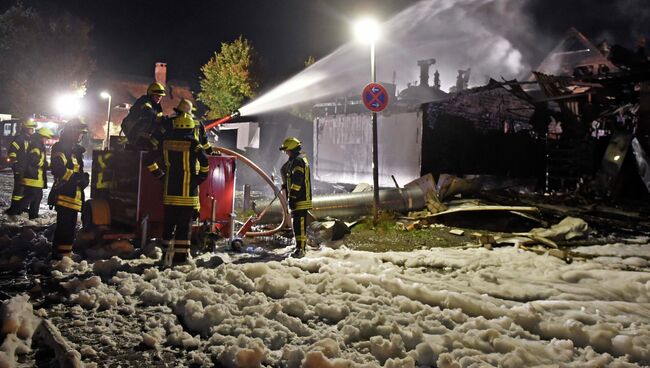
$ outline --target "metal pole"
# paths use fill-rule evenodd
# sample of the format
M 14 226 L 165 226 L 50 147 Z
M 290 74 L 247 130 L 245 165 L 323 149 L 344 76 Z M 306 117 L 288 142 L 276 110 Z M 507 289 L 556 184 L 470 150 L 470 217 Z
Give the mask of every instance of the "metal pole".
M 379 204 L 379 187 L 378 164 L 378 137 L 377 116 L 377 112 L 372 112 L 372 122 L 373 164 L 373 195 L 374 201 L 373 222 L 376 226 L 380 209 Z M 376 81 L 375 48 L 375 42 L 371 41 L 371 66 L 372 82 L 375 83 Z
M 106 138 L 106 142 L 105 149 L 108 150 L 110 149 L 110 135 L 111 115 L 111 104 L 112 96 L 110 95 L 109 94 L 108 101 L 107 127 Z

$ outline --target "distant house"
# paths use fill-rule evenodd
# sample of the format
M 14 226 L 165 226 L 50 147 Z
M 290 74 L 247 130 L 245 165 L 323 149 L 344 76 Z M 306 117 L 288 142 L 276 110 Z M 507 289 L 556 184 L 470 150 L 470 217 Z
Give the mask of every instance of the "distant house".
M 167 64 L 159 62 L 155 64 L 154 73 L 152 77 L 120 75 L 107 75 L 94 78 L 90 81 L 86 97 L 88 102 L 86 119 L 93 137 L 97 139 L 105 139 L 106 135 L 105 127 L 107 116 L 107 100 L 101 99 L 100 94 L 104 90 L 111 94 L 111 124 L 118 127 L 126 115 L 131 105 L 141 96 L 145 94 L 148 87 L 154 81 L 160 82 L 166 86 L 167 94 L 161 101 L 165 116 L 173 113 L 173 108 L 177 106 L 182 97 L 195 102 L 189 86 L 186 82 L 171 80 L 167 81 Z

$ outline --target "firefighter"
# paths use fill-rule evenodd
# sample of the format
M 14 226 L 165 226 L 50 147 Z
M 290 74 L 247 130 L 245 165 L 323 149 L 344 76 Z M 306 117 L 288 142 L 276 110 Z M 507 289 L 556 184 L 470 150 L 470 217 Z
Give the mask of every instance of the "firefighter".
M 79 144 L 84 134 L 88 132 L 86 125 L 77 118 L 69 121 L 61 134 L 59 142 L 55 143 L 52 148 L 51 159 L 51 169 L 54 179 L 54 184 L 48 199 L 48 204 L 55 207 L 57 214 L 56 225 L 53 242 L 53 259 L 59 259 L 71 255 L 78 215 L 84 201 L 84 195 L 83 190 L 89 185 L 89 175 L 84 173 L 83 154 L 85 149 Z
M 43 188 L 47 188 L 47 183 L 46 174 L 48 167 L 48 163 L 46 159 L 46 149 L 45 144 L 47 140 L 53 138 L 53 131 L 46 127 L 42 127 L 34 134 L 30 137 L 29 150 L 25 158 L 25 164 L 21 183 L 24 187 L 24 196 L 21 202 L 21 211 L 27 210 L 29 219 L 33 220 L 39 217 L 39 211 L 40 205 L 43 195 Z
M 21 201 L 23 197 L 24 188 L 21 182 L 22 178 L 26 155 L 29 147 L 29 142 L 30 136 L 34 133 L 37 123 L 31 119 L 24 119 L 21 123 L 20 129 L 15 136 L 9 147 L 9 152 L 8 156 L 12 165 L 12 169 L 14 178 L 14 184 L 10 206 L 5 212 L 8 216 L 15 217 L 22 212 Z
M 187 262 L 190 245 L 190 236 L 192 216 L 199 199 L 198 194 L 198 185 L 208 177 L 208 157 L 199 141 L 195 139 L 194 134 L 196 123 L 186 106 L 182 100 L 177 109 L 177 115 L 171 121 L 171 130 L 166 131 L 159 145 L 158 152 L 153 162 L 147 167 L 154 176 L 163 180 L 164 186 L 163 194 L 164 216 L 163 245 L 166 249 L 164 260 L 165 265 L 181 264 Z
M 288 161 L 282 166 L 281 171 L 283 178 L 283 189 L 287 196 L 291 212 L 293 231 L 296 242 L 296 248 L 292 256 L 298 258 L 304 256 L 307 239 L 307 234 L 306 229 L 308 224 L 309 214 L 309 210 L 312 209 L 310 168 L 306 155 L 301 152 L 301 143 L 296 137 L 290 137 L 285 139 L 279 149 L 288 155 Z
M 176 114 L 172 118 L 168 119 L 161 125 L 159 130 L 152 136 L 151 141 L 153 149 L 156 150 L 160 142 L 167 132 L 173 130 L 172 123 L 175 117 L 185 114 L 189 114 L 193 118 L 193 113 L 195 109 L 191 101 L 186 99 L 182 99 L 174 110 Z M 213 153 L 212 147 L 208 141 L 207 134 L 203 125 L 200 121 L 195 121 L 195 126 L 193 130 L 194 139 L 198 141 L 200 145 L 208 155 Z M 198 201 L 194 208 L 192 219 L 194 220 L 198 218 L 200 211 L 200 201 Z
M 137 99 L 122 122 L 121 127 L 127 139 L 127 148 L 135 150 L 152 150 L 150 141 L 152 136 L 159 128 L 160 123 L 164 120 L 163 112 L 161 104 L 162 97 L 166 96 L 165 88 L 161 83 L 155 82 L 150 84 L 147 90 L 147 94 Z

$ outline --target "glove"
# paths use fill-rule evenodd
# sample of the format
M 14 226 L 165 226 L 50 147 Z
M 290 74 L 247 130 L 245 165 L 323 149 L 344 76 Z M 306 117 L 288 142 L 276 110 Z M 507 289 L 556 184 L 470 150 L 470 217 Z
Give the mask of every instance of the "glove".
M 72 150 L 73 154 L 78 154 L 83 155 L 85 153 L 86 149 L 83 147 L 79 145 L 75 145 Z
M 89 185 L 90 181 L 90 177 L 89 173 L 83 173 L 79 182 L 79 187 L 82 189 L 84 189 Z
M 194 175 L 191 180 L 191 185 L 194 186 L 198 186 L 202 184 L 207 178 L 207 174 L 202 174 L 200 175 Z
M 163 181 L 165 177 L 165 172 L 159 168 L 155 170 L 150 173 L 157 179 L 161 181 Z
M 211 151 L 208 153 L 212 156 L 221 156 L 222 154 L 219 150 L 215 148 L 211 148 Z

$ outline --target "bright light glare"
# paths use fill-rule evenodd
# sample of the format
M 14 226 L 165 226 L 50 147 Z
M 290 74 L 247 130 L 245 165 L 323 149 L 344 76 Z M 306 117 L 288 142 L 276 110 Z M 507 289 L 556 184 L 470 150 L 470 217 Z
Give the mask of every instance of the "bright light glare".
M 380 27 L 378 22 L 375 19 L 367 17 L 369 18 L 363 18 L 356 22 L 354 26 L 354 31 L 356 38 L 360 41 L 370 43 L 376 41 L 380 36 Z
M 80 112 L 81 108 L 81 102 L 79 97 L 74 94 L 67 94 L 58 97 L 55 102 L 55 106 L 59 113 L 63 116 L 72 116 L 76 115 Z
M 104 91 L 103 90 L 100 94 L 101 98 L 105 99 L 109 99 L 111 96 L 108 92 Z

